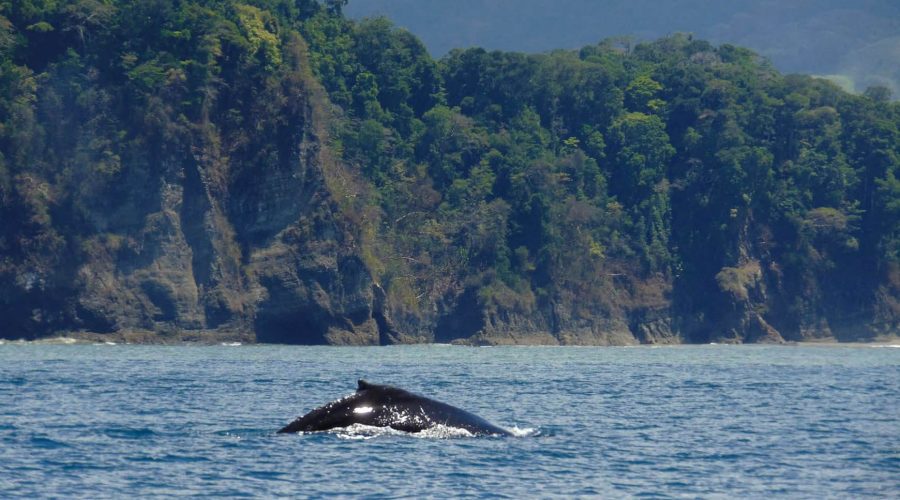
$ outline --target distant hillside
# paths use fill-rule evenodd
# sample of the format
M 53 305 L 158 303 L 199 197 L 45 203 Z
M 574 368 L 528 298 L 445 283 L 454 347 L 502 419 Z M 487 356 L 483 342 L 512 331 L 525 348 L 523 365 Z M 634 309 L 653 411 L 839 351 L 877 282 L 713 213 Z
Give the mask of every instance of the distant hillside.
M 634 0 L 350 0 L 345 12 L 354 17 L 384 15 L 419 36 L 434 55 L 439 56 L 454 48 L 479 46 L 492 49 L 538 52 L 561 48 L 576 48 L 611 36 L 630 35 L 645 41 L 678 32 L 685 32 L 716 43 L 730 43 L 751 48 L 772 60 L 776 67 L 784 72 L 835 76 L 835 80 L 861 91 L 872 85 L 885 85 L 892 89 L 894 98 L 900 97 L 900 2 L 893 0 L 685 0 L 678 1 Z

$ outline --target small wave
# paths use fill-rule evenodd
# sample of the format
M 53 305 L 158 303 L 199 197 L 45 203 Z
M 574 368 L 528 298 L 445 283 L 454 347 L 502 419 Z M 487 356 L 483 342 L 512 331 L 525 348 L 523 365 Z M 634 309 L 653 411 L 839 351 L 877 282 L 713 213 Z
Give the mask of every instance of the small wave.
M 240 346 L 243 344 L 240 342 L 224 342 L 220 344 L 223 346 Z
M 539 428 L 519 428 L 518 426 L 514 426 L 514 427 L 506 429 L 515 437 L 531 437 L 538 436 L 542 433 Z
M 868 346 L 874 348 L 900 348 L 900 344 L 877 344 L 873 345 Z
M 465 429 L 441 425 L 437 425 L 415 433 L 406 432 L 387 427 L 370 426 L 362 424 L 355 424 L 345 427 L 331 429 L 327 432 L 341 439 L 352 440 L 368 440 L 383 436 L 401 436 L 422 439 L 451 439 L 476 437 L 476 435 Z M 515 435 L 531 435 L 532 429 L 524 429 L 522 430 L 510 430 Z
M 76 344 L 80 342 L 78 339 L 67 337 L 57 337 L 56 338 L 40 339 L 32 342 L 36 344 L 65 345 L 69 345 Z
M 353 424 L 353 425 L 331 429 L 326 432 L 336 435 L 338 438 L 350 440 L 366 440 L 375 438 L 381 436 L 390 435 L 399 436 L 408 434 L 388 427 L 384 427 L 370 426 L 362 424 Z
M 476 436 L 472 433 L 462 428 L 451 427 L 443 425 L 436 425 L 417 433 L 411 435 L 418 438 L 433 439 L 469 438 Z
M 14 377 L 8 379 L 4 381 L 0 381 L 0 384 L 6 385 L 17 386 L 22 386 L 27 384 L 28 380 L 23 377 Z
M 123 427 L 119 428 L 112 428 L 104 429 L 103 432 L 106 436 L 116 439 L 141 439 L 150 437 L 156 434 L 156 432 L 149 428 L 126 428 Z
M 48 437 L 42 436 L 32 436 L 30 442 L 31 446 L 38 448 L 45 449 L 68 448 L 72 447 L 68 444 Z
M 271 434 L 271 429 L 265 428 L 232 428 L 230 429 L 225 429 L 213 432 L 216 435 L 231 439 L 239 440 Z
M 427 429 L 414 433 L 405 432 L 388 427 L 371 426 L 362 424 L 354 424 L 349 426 L 331 429 L 327 431 L 341 439 L 354 440 L 367 440 L 382 436 L 403 436 L 424 439 L 453 439 L 478 437 L 477 435 L 465 429 L 443 425 L 436 425 Z M 541 435 L 540 428 L 521 428 L 515 426 L 507 429 L 514 437 L 531 437 Z
M 30 340 L 21 339 L 13 340 L 0 340 L 0 345 L 8 344 L 15 345 L 71 345 L 75 344 L 86 343 L 86 341 L 68 337 L 54 337 L 50 338 L 46 338 Z

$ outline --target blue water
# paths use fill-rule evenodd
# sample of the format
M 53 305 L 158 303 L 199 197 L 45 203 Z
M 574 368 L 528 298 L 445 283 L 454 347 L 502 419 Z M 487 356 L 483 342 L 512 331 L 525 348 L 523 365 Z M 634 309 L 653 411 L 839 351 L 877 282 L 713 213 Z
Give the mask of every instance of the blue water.
M 0 345 L 0 498 L 30 497 L 275 496 L 373 495 L 380 496 L 570 497 L 575 496 L 631 497 L 896 497 L 900 491 L 900 348 L 865 346 L 704 346 L 613 348 L 477 348 L 438 346 L 355 348 L 265 346 L 202 346 L 48 345 L 7 343 Z M 359 378 L 397 385 L 455 405 L 516 431 L 519 437 L 416 437 L 399 433 L 341 432 L 279 436 L 273 432 L 307 410 L 353 391 Z

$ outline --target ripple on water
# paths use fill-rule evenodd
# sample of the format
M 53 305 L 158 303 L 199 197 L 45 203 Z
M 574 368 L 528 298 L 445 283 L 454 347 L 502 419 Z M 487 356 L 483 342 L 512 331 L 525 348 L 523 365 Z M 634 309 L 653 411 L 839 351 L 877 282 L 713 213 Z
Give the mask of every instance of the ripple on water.
M 103 429 L 103 433 L 108 437 L 116 439 L 137 440 L 142 440 L 151 438 L 157 435 L 157 432 L 152 429 L 146 428 L 112 427 L 114 428 L 109 428 Z
M 64 442 L 42 435 L 32 435 L 28 443 L 32 447 L 36 449 L 50 449 L 71 448 L 72 446 Z

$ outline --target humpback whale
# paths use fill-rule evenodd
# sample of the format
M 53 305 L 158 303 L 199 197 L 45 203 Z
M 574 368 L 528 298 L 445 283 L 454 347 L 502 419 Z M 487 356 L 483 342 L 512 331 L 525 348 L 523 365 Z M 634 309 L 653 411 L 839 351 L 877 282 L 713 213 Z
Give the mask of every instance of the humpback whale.
M 414 433 L 428 429 L 438 425 L 463 429 L 475 435 L 511 435 L 510 432 L 466 411 L 444 403 L 391 386 L 373 384 L 360 379 L 355 393 L 322 406 L 298 418 L 277 432 L 288 433 L 320 431 L 357 424 L 379 427 L 389 427 L 397 430 Z

